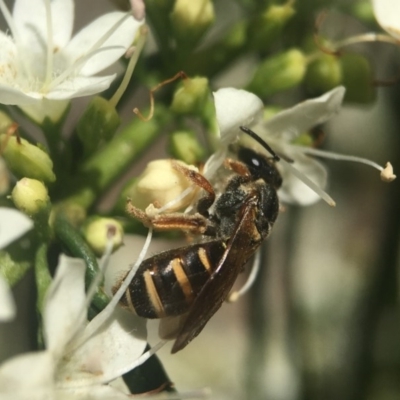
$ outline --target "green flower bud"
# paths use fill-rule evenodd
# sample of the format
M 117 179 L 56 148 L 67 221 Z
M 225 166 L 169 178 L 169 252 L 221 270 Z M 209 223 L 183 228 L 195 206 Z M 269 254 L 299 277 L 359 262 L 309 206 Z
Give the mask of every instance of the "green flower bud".
M 100 257 L 104 254 L 108 241 L 110 230 L 112 230 L 113 251 L 117 250 L 118 248 L 122 246 L 123 242 L 124 231 L 121 223 L 112 218 L 94 217 L 90 217 L 84 224 L 82 228 L 82 232 L 86 240 L 96 255 Z
M 363 22 L 366 23 L 373 23 L 375 20 L 374 12 L 372 2 L 369 0 L 361 0 L 352 4 L 352 16 L 358 20 Z
M 339 57 L 327 54 L 323 54 L 311 63 L 308 67 L 305 79 L 306 86 L 312 95 L 319 95 L 328 91 L 341 84 L 342 82 L 342 70 Z
M 177 131 L 172 133 L 169 138 L 169 148 L 170 152 L 173 157 L 181 160 L 188 164 L 197 164 L 203 159 L 205 155 L 205 151 L 199 142 L 195 133 L 192 131 L 185 130 L 187 131 Z
M 371 65 L 365 57 L 359 54 L 344 54 L 340 59 L 341 69 L 342 67 L 343 83 L 346 88 L 345 100 L 351 102 L 360 103 L 362 104 L 374 102 L 376 95 L 376 90 L 372 84 L 374 74 L 371 69 Z
M 77 127 L 77 134 L 83 144 L 86 155 L 94 152 L 101 144 L 110 140 L 114 135 L 120 123 L 120 119 L 115 107 L 111 105 L 109 101 L 99 96 L 97 96 L 92 99 L 79 121 Z
M 306 58 L 300 50 L 296 49 L 292 49 L 272 57 L 267 58 L 258 68 L 254 76 L 247 89 L 262 97 L 266 97 L 293 87 L 301 83 L 304 77 L 306 70 Z
M 144 210 L 151 204 L 154 204 L 157 208 L 161 207 L 174 200 L 186 189 L 193 184 L 181 173 L 172 167 L 172 160 L 166 159 L 151 161 L 144 171 L 127 193 L 135 206 Z M 180 210 L 190 204 L 197 191 L 193 190 L 192 193 L 181 200 L 168 209 L 169 212 Z M 196 167 L 177 161 L 187 168 L 199 171 Z
M 201 114 L 201 113 L 206 102 L 209 98 L 210 92 L 208 78 L 196 77 L 195 78 L 185 79 L 180 87 L 175 91 L 171 107 L 172 111 L 178 114 Z
M 25 213 L 30 216 L 34 216 L 38 214 L 42 211 L 47 209 L 50 203 L 47 189 L 43 183 L 37 180 L 28 178 L 23 178 L 17 182 L 13 190 L 12 189 L 11 197 L 16 207 L 21 211 Z
M 48 154 L 37 146 L 30 144 L 27 140 L 18 138 L 14 136 L 8 137 L 3 133 L 0 137 L 0 146 L 3 150 L 3 155 L 8 167 L 12 173 L 21 178 L 24 177 L 35 179 L 48 183 L 54 182 L 56 178 L 53 172 L 53 163 Z
M 265 51 L 270 44 L 278 38 L 283 28 L 289 19 L 294 15 L 295 11 L 291 4 L 286 4 L 284 5 L 269 5 L 267 9 L 257 17 L 254 22 L 249 25 L 249 38 L 248 42 L 252 47 L 253 49 L 258 50 Z
M 211 0 L 176 0 L 172 11 L 170 15 L 172 25 L 176 38 L 179 42 L 191 45 L 196 45 L 198 41 L 201 37 L 215 20 L 215 13 L 213 3 Z

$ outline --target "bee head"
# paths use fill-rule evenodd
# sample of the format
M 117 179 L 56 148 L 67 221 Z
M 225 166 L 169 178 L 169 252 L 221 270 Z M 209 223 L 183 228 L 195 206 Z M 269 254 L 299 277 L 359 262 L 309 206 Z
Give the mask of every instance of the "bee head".
M 248 148 L 244 147 L 239 147 L 237 154 L 240 161 L 246 165 L 254 179 L 262 179 L 276 188 L 280 187 L 282 183 L 282 179 L 275 165 L 275 161 L 273 157 L 269 158 Z

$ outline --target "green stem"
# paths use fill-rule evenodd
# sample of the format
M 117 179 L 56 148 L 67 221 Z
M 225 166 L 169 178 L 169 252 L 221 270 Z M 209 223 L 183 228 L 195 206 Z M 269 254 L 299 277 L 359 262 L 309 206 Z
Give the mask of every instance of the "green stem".
M 57 177 L 57 181 L 64 181 L 66 173 L 69 169 L 70 159 L 66 159 L 69 154 L 67 144 L 61 136 L 61 131 L 64 121 L 69 110 L 69 106 L 61 119 L 61 120 L 54 124 L 48 117 L 44 120 L 41 127 L 47 143 L 53 164 L 53 168 Z M 60 146 L 62 142 L 65 146 Z
M 119 102 L 126 90 L 128 86 L 137 63 L 140 55 L 146 42 L 146 40 L 148 33 L 148 26 L 143 26 L 140 31 L 140 35 L 137 43 L 135 48 L 135 52 L 130 59 L 127 67 L 125 73 L 124 77 L 120 85 L 114 94 L 109 101 L 110 105 L 111 105 L 115 108 Z
M 65 200 L 66 202 L 78 204 L 85 208 L 89 208 L 97 199 L 99 195 L 113 183 L 117 177 L 121 175 L 134 160 L 138 158 L 141 154 L 162 132 L 165 125 L 169 123 L 172 118 L 168 110 L 160 105 L 157 105 L 152 120 L 145 122 L 135 118 L 124 130 L 97 153 L 84 163 L 80 171 L 81 176 L 79 182 L 75 180 L 69 183 L 74 187 L 78 187 L 75 194 Z
M 48 288 L 52 281 L 52 278 L 49 270 L 49 266 L 47 260 L 48 243 L 41 243 L 38 248 L 36 253 L 35 260 L 35 278 L 37 290 L 37 309 L 41 314 L 43 310 L 44 299 Z
M 7 247 L 7 251 L 3 250 L 0 250 L 0 273 L 6 281 L 10 287 L 14 287 L 26 274 L 32 266 L 30 255 L 25 252 L 18 242 L 16 242 Z
M 49 265 L 47 260 L 48 244 L 45 242 L 41 242 L 37 248 L 34 260 L 35 279 L 37 294 L 36 306 L 37 314 L 37 348 L 41 350 L 45 348 L 44 337 L 43 324 L 43 320 L 42 316 L 43 314 L 44 302 L 48 289 L 52 281 L 52 277 L 49 269 Z
M 73 257 L 77 257 L 83 259 L 86 265 L 86 270 L 85 285 L 87 289 L 93 280 L 99 273 L 99 269 L 96 257 L 95 255 L 78 230 L 70 223 L 65 214 L 60 212 L 55 216 L 54 227 L 54 231 L 56 236 L 68 250 Z M 102 310 L 109 302 L 109 299 L 100 286 L 92 301 L 98 310 Z

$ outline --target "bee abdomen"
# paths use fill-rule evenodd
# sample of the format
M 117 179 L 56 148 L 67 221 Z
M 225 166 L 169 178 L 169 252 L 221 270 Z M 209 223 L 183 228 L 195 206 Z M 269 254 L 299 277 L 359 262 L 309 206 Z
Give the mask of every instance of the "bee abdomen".
M 147 318 L 161 318 L 167 316 L 176 316 L 187 312 L 190 306 L 216 267 L 224 252 L 226 246 L 224 240 L 215 240 L 208 242 L 184 247 L 163 252 L 144 261 L 140 266 L 130 285 L 121 300 L 122 305 L 138 315 Z

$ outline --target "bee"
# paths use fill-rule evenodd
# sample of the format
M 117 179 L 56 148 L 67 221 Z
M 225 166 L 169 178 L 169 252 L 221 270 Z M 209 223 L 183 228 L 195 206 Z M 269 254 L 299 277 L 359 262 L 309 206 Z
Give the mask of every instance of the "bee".
M 247 127 L 240 128 L 260 143 L 271 153 L 272 157 L 267 157 L 249 148 L 239 146 L 237 150 L 237 160 L 227 158 L 224 163 L 225 167 L 231 174 L 218 197 L 210 183 L 204 176 L 177 163 L 173 164 L 175 169 L 205 191 L 205 195 L 197 202 L 195 214 L 169 213 L 150 216 L 136 207 L 128 200 L 127 212 L 147 225 L 159 230 L 178 229 L 202 236 L 200 242 L 162 252 L 143 261 L 120 302 L 122 306 L 139 316 L 151 319 L 180 316 L 184 316 L 177 333 L 171 353 L 175 353 L 188 345 L 202 330 L 206 324 L 227 298 L 239 274 L 260 245 L 268 236 L 279 213 L 279 203 L 277 191 L 283 181 L 275 165 L 279 158 L 266 143 Z

